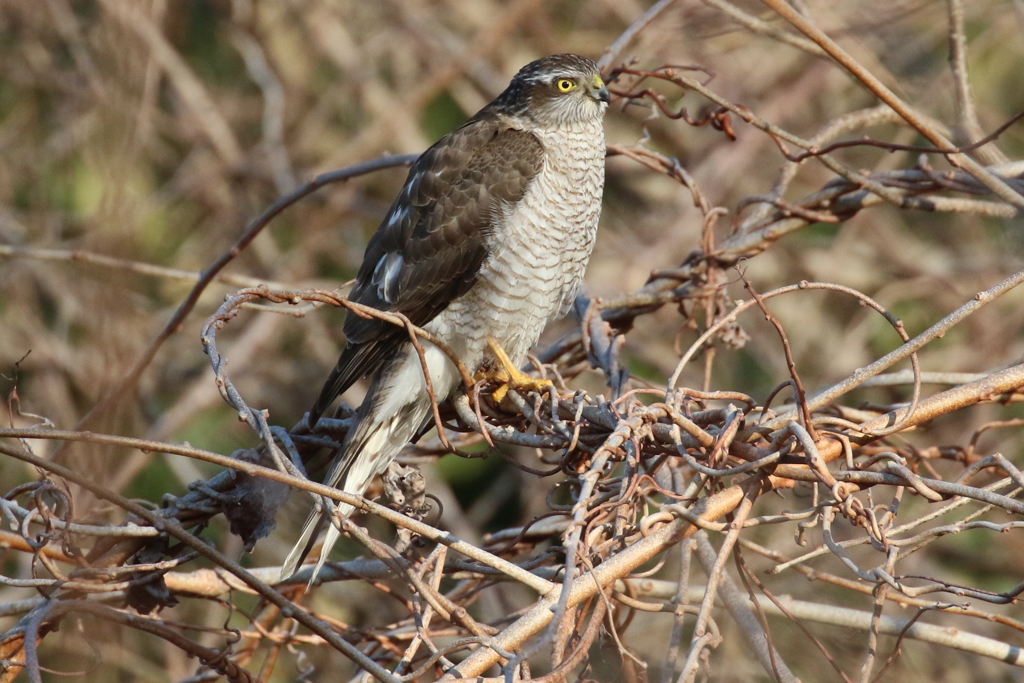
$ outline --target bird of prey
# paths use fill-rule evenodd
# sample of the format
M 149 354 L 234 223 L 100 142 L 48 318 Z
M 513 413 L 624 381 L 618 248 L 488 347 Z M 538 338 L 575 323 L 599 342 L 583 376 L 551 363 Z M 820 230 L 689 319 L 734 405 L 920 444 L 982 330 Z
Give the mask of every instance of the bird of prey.
M 414 161 L 402 190 L 369 243 L 349 300 L 384 311 L 401 313 L 449 347 L 470 371 L 491 371 L 513 387 L 531 389 L 543 384 L 517 371 L 548 321 L 565 314 L 573 300 L 593 248 L 601 208 L 605 158 L 603 118 L 610 96 L 594 62 L 578 55 L 560 54 L 542 58 L 523 67 L 502 93 L 461 127 L 441 139 Z M 432 417 L 422 362 L 405 329 L 382 320 L 349 314 L 343 328 L 348 342 L 307 419 L 312 427 L 334 399 L 360 378 L 372 374 L 370 387 L 336 459 L 332 463 L 324 483 L 359 496 Z M 462 381 L 459 371 L 439 347 L 422 342 L 432 388 L 439 401 L 451 396 Z M 292 576 L 327 520 L 314 509 L 282 570 L 282 576 Z M 337 523 L 330 524 L 315 572 L 319 571 L 339 533 Z M 339 504 L 334 514 L 342 519 L 355 512 L 351 505 Z

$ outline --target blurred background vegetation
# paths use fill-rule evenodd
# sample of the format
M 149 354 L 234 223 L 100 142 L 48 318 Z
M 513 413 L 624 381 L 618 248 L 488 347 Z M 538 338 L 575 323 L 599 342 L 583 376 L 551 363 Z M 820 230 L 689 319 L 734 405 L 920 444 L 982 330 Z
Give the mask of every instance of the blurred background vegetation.
M 201 270 L 232 244 L 250 220 L 278 197 L 317 173 L 380 156 L 421 151 L 497 95 L 520 66 L 547 53 L 574 52 L 597 58 L 650 4 L 639 0 L 542 1 L 529 0 L 0 0 L 0 392 L 0 422 L 25 427 L 43 418 L 68 430 L 117 385 L 173 314 Z M 332 289 L 355 275 L 366 243 L 405 178 L 405 169 L 390 169 L 327 188 L 281 214 L 208 290 L 180 330 L 159 352 L 134 391 L 88 424 L 92 431 L 181 443 L 223 453 L 253 444 L 253 435 L 220 398 L 198 339 L 199 326 L 230 291 L 254 282 Z M 1024 220 L 905 211 L 883 205 L 837 225 L 815 225 L 783 239 L 742 266 L 760 291 L 806 279 L 838 282 L 864 291 L 903 319 L 911 336 L 1022 266 Z M 710 88 L 795 134 L 810 138 L 831 119 L 876 103 L 857 81 L 828 62 L 743 29 L 709 2 L 679 0 L 623 51 L 644 67 L 696 64 L 714 73 Z M 949 68 L 947 4 L 933 0 L 807 0 L 799 4 L 866 67 L 919 110 L 955 129 L 958 112 Z M 686 188 L 621 156 L 610 158 L 602 225 L 586 282 L 592 296 L 606 297 L 642 287 L 652 271 L 675 267 L 699 244 L 703 219 Z M 301 318 L 248 312 L 220 336 L 233 380 L 250 405 L 268 408 L 272 423 L 290 427 L 309 408 L 340 349 L 342 313 L 323 308 Z M 730 208 L 719 229 L 724 237 L 742 198 L 767 193 L 784 159 L 770 138 L 734 119 L 738 139 L 652 115 L 652 109 L 613 106 L 606 125 L 608 141 L 628 145 L 647 137 L 647 146 L 680 161 L 714 205 Z M 898 345 L 882 319 L 833 294 L 803 293 L 771 303 L 785 327 L 805 386 L 825 387 Z M 970 71 L 981 127 L 987 133 L 1024 108 L 1024 4 L 1017 0 L 972 0 L 965 5 Z M 544 509 L 544 491 L 499 458 L 467 461 L 450 456 L 425 468 L 432 491 L 484 531 L 528 519 Z M 43 646 L 47 666 L 82 673 L 81 680 L 166 681 L 191 677 L 196 665 L 173 647 L 107 626 L 93 653 L 71 630 Z M 978 373 L 1024 356 L 1024 294 L 1013 291 L 924 351 L 924 369 Z M 60 461 L 131 497 L 155 501 L 217 471 L 187 459 L 77 443 L 60 450 Z M 763 397 L 788 375 L 778 339 L 758 313 L 740 320 L 752 339 L 742 350 L 719 349 L 710 385 Z M 634 376 L 660 387 L 697 333 L 672 306 L 639 319 L 622 355 Z M 1024 681 L 1006 665 L 908 643 L 889 680 Z M 999 544 L 997 554 L 965 534 L 928 557 L 1002 589 L 1020 582 L 1024 545 Z M 361 584 L 340 583 L 316 594 L 316 608 L 350 622 L 379 619 L 400 607 Z M 1022 417 L 1016 406 L 987 405 L 929 425 L 922 444 L 965 444 L 975 428 L 992 420 Z M 295 500 L 246 563 L 280 564 L 304 516 L 305 500 Z M 852 166 L 880 170 L 913 167 L 916 154 L 855 147 L 835 154 Z M 763 673 L 727 639 L 711 670 L 716 681 L 762 680 Z M 214 603 L 195 602 L 163 613 L 218 630 L 229 613 Z M 822 165 L 806 161 L 786 197 L 795 199 L 815 191 L 833 177 Z M 991 430 L 983 446 L 1021 463 L 1019 430 Z M 835 675 L 809 647 L 804 661 L 789 661 L 808 680 L 830 680 Z M 862 132 L 905 145 L 925 142 L 906 128 L 880 124 Z M 997 145 L 1010 159 L 1024 159 L 1024 124 L 1001 135 Z M 3 460 L 0 490 L 37 477 L 32 468 Z M 335 652 L 311 651 L 322 681 L 349 665 Z M 909 388 L 862 390 L 857 396 L 880 404 L 904 399 Z M 652 653 L 664 645 L 666 622 L 644 615 Z M 693 113 L 708 105 L 699 96 L 654 85 Z M 3 574 L 28 576 L 24 554 L 7 553 Z M 88 500 L 75 516 L 105 521 L 111 510 Z M 218 520 L 213 534 L 226 553 L 241 549 Z M 574 385 L 600 393 L 604 379 L 591 370 Z M 843 658 L 844 632 L 833 628 L 821 636 Z M 757 1 L 734 4 L 783 28 Z M 775 590 L 808 591 L 804 577 L 790 578 Z M 30 589 L 3 588 L 3 603 L 34 594 Z M 698 362 L 681 383 L 700 387 L 704 374 Z M 38 441 L 34 452 L 52 457 L 60 442 Z M 598 653 L 593 676 L 616 681 L 614 666 L 602 672 Z M 273 680 L 291 680 L 296 669 L 280 665 Z M 550 343 L 571 323 L 548 330 Z M 345 397 L 355 405 L 360 387 Z

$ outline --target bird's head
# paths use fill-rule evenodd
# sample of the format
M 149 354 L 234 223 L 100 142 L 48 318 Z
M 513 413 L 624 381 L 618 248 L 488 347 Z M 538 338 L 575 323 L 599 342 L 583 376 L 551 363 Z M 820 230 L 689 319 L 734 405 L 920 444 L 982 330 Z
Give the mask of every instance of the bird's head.
M 592 60 L 573 54 L 559 54 L 542 58 L 526 65 L 517 74 L 506 89 L 490 106 L 514 115 L 528 116 L 541 125 L 561 125 L 600 119 L 606 110 L 610 97 L 608 89 L 601 77 L 597 66 Z

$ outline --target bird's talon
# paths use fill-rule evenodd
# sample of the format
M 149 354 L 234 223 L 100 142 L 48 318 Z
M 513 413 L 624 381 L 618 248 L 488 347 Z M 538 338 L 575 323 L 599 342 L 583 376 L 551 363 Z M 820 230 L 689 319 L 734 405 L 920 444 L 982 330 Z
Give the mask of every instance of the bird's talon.
M 535 391 L 543 394 L 548 387 L 554 388 L 554 384 L 551 380 L 532 377 L 523 373 L 517 372 L 515 376 L 511 377 L 502 369 L 492 373 L 479 373 L 473 378 L 477 381 L 484 380 L 490 380 L 498 383 L 498 387 L 492 392 L 491 396 L 495 403 L 501 403 L 511 389 L 523 392 L 531 392 Z
M 492 393 L 492 398 L 497 404 L 501 404 L 510 389 L 526 392 L 535 391 L 541 393 L 548 387 L 553 387 L 554 383 L 550 380 L 531 377 L 518 369 L 498 343 L 492 337 L 488 341 L 488 346 L 499 364 L 498 368 L 491 372 L 479 372 L 475 377 L 478 381 L 482 379 L 493 380 L 500 384 Z

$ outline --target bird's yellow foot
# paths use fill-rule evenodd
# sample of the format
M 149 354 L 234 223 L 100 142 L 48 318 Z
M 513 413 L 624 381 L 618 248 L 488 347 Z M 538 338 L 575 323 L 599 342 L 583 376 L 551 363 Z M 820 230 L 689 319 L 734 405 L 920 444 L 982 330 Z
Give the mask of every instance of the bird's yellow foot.
M 511 360 L 501 346 L 492 338 L 488 338 L 487 344 L 498 363 L 500 367 L 491 372 L 478 372 L 475 379 L 490 379 L 499 382 L 500 386 L 492 393 L 492 397 L 495 402 L 500 404 L 510 389 L 541 392 L 544 388 L 553 386 L 552 380 L 534 378 L 520 371 Z

